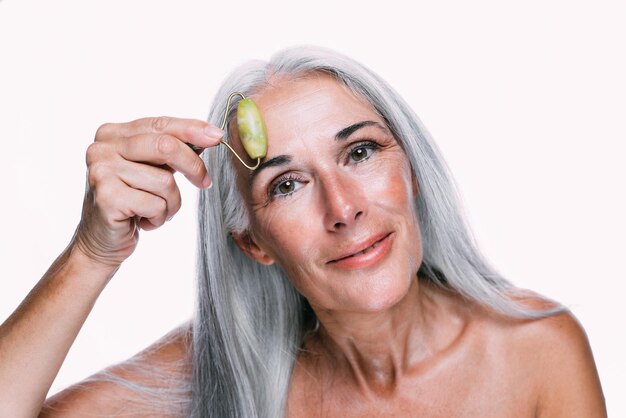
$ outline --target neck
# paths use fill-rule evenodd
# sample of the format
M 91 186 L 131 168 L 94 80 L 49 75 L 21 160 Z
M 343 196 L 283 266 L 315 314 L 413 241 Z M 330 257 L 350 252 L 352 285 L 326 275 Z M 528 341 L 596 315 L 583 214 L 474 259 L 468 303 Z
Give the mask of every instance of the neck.
M 452 304 L 453 295 L 418 280 L 414 280 L 405 297 L 395 305 L 383 311 L 372 313 L 360 313 L 316 310 L 320 325 L 319 330 L 305 342 L 305 347 L 308 351 L 319 355 L 317 360 L 326 363 L 331 374 L 342 373 L 349 376 L 360 390 L 379 394 L 392 393 L 404 378 L 424 368 L 430 359 L 435 358 L 436 354 L 449 347 L 458 337 L 464 328 L 466 323 L 458 309 L 458 304 Z

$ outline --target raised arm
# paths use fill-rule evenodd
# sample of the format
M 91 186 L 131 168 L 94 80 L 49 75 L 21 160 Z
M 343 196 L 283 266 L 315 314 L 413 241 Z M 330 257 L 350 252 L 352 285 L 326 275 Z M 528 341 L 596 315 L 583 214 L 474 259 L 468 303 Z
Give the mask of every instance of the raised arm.
M 143 119 L 121 124 L 106 124 L 99 128 L 94 142 L 87 150 L 87 183 L 81 219 L 71 242 L 17 309 L 0 327 L 0 417 L 34 417 L 39 413 L 47 393 L 81 327 L 101 292 L 120 266 L 135 250 L 139 235 L 139 229 L 150 230 L 160 227 L 181 208 L 180 192 L 174 179 L 174 171 L 180 171 L 197 187 L 208 187 L 210 183 L 203 161 L 186 143 L 205 148 L 219 143 L 219 130 L 203 121 L 160 117 Z

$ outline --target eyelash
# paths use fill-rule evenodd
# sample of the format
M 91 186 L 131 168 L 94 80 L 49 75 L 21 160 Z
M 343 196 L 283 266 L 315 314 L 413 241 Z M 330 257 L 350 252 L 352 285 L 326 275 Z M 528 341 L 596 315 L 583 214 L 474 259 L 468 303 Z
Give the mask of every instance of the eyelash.
M 348 158 L 355 151 L 360 148 L 370 149 L 368 150 L 376 151 L 380 149 L 380 145 L 376 142 L 372 140 L 362 140 L 358 142 L 353 144 L 352 144 L 347 154 Z M 356 161 L 355 164 L 361 163 L 367 160 L 371 157 L 371 154 L 364 159 L 360 161 Z
M 302 177 L 291 173 L 287 173 L 289 174 L 282 175 L 273 182 L 269 189 L 269 197 L 270 199 L 278 197 L 279 198 L 284 198 L 289 196 L 295 192 L 295 190 L 291 192 L 285 194 L 281 194 L 277 193 L 278 187 L 283 183 L 288 181 L 301 182 L 306 180 Z
M 281 176 L 271 183 L 268 192 L 268 198 L 271 200 L 275 198 L 284 198 L 293 194 L 296 190 L 285 194 L 280 194 L 276 192 L 278 187 L 284 182 L 291 181 L 301 182 L 306 179 L 292 173 L 288 173 Z M 380 149 L 381 146 L 376 142 L 372 140 L 362 140 L 351 145 L 346 157 L 346 161 L 348 160 L 353 152 L 360 148 L 376 151 Z M 353 162 L 355 164 L 359 164 L 369 159 L 372 155 L 371 153 L 362 160 Z

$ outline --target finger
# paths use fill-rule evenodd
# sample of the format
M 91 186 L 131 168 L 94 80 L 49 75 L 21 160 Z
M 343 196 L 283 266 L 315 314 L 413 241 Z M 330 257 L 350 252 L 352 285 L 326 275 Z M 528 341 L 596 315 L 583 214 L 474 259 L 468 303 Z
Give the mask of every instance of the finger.
M 137 163 L 120 159 L 121 161 L 115 169 L 121 180 L 130 187 L 148 192 L 160 197 L 166 201 L 166 220 L 171 219 L 180 209 L 182 201 L 180 191 L 177 185 L 171 167 L 169 170 L 155 167 L 145 164 Z
M 167 211 L 167 205 L 164 199 L 151 193 L 129 187 L 120 179 L 118 178 L 106 182 L 96 189 L 95 194 L 95 200 L 102 213 L 107 214 L 105 219 L 110 224 L 117 222 L 125 221 L 133 217 L 137 216 L 145 218 L 154 226 L 159 227 L 166 221 Z
M 127 137 L 148 133 L 159 134 L 165 134 L 173 136 L 179 139 L 183 142 L 203 148 L 217 145 L 225 133 L 216 126 L 205 121 L 194 119 L 186 119 L 163 116 L 138 119 L 121 125 L 120 129 L 123 135 Z
M 158 166 L 165 164 L 176 171 L 180 172 L 192 182 L 196 186 L 202 188 L 206 186 L 204 182 L 208 177 L 206 168 L 202 159 L 192 150 L 182 142 L 175 137 L 165 134 L 140 134 L 117 143 L 118 153 L 126 160 L 137 162 L 143 162 Z
M 144 218 L 139 218 L 139 220 L 138 224 L 141 229 L 148 231 L 153 230 L 158 228 L 158 226 L 152 225 L 148 219 Z
M 133 216 L 132 220 L 139 228 L 148 231 L 150 231 L 158 228 L 158 226 L 155 226 L 151 224 L 148 220 L 148 219 L 140 217 L 141 216 Z

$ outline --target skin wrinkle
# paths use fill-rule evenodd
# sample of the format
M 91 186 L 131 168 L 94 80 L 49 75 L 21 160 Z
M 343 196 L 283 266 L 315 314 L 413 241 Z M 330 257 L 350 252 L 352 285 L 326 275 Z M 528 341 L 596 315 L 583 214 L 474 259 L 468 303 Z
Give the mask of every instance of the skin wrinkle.
M 286 166 L 268 168 L 260 173 L 251 191 L 247 181 L 249 173 L 236 162 L 237 181 L 250 213 L 250 236 L 254 244 L 246 249 L 251 257 L 266 264 L 275 262 L 283 268 L 294 285 L 308 300 L 320 321 L 320 331 L 305 339 L 303 361 L 316 369 L 306 368 L 321 380 L 333 381 L 340 376 L 349 376 L 356 390 L 364 396 L 390 396 L 400 385 L 404 378 L 413 374 L 420 364 L 456 339 L 457 335 L 443 335 L 429 325 L 436 318 L 427 311 L 435 309 L 429 297 L 430 290 L 415 278 L 421 262 L 422 245 L 418 219 L 414 204 L 416 185 L 406 156 L 396 140 L 376 126 L 363 127 L 338 144 L 334 137 L 338 131 L 356 122 L 371 120 L 387 126 L 371 106 L 353 95 L 326 74 L 280 83 L 257 93 L 254 98 L 265 120 L 269 138 L 267 160 L 281 154 L 294 156 Z M 352 245 L 374 235 L 393 231 L 391 249 L 385 260 L 364 270 L 342 270 L 327 262 L 340 256 Z M 267 200 L 267 187 L 274 178 L 284 172 L 294 172 L 304 179 L 302 186 L 291 195 Z M 369 137 L 381 145 L 368 159 L 357 164 L 343 162 L 350 144 Z M 437 324 L 449 323 L 455 319 L 436 316 Z M 232 144 L 239 152 L 242 148 L 234 131 Z
M 303 76 L 296 76 L 292 75 L 287 78 L 277 75 L 273 80 L 271 75 L 267 83 L 267 88 L 250 96 L 255 102 L 258 97 L 262 95 L 264 91 L 271 89 L 275 89 L 279 87 L 297 86 L 299 82 L 306 81 L 311 84 L 315 84 L 317 88 L 312 88 L 301 94 L 293 94 L 294 91 L 300 93 L 297 88 L 286 90 L 283 95 L 276 97 L 282 101 L 270 104 L 265 108 L 266 113 L 277 106 L 287 106 L 292 103 L 306 98 L 324 90 L 324 86 L 323 81 L 327 80 L 329 75 L 319 74 L 308 74 Z M 338 84 L 337 86 L 343 90 L 347 94 L 358 100 L 360 100 L 352 91 L 345 86 Z

